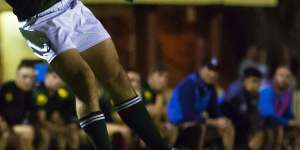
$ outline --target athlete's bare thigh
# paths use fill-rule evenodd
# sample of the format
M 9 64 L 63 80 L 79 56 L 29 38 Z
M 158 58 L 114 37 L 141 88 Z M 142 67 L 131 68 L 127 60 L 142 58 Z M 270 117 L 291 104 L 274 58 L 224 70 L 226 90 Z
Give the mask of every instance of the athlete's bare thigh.
M 81 55 L 83 58 L 89 65 L 100 82 L 110 93 L 115 101 L 115 103 L 121 103 L 126 100 L 133 98 L 136 94 L 129 83 L 127 75 L 123 68 L 120 64 L 119 62 L 119 58 L 115 47 L 111 38 L 106 40 L 88 49 L 81 53 Z

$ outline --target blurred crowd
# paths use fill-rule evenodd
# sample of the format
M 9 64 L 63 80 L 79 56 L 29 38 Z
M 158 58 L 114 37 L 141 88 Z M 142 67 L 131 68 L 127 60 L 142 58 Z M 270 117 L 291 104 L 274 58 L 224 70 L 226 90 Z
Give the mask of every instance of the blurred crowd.
M 142 97 L 149 112 L 166 141 L 180 150 L 196 150 L 207 149 L 242 150 L 246 149 L 257 150 L 265 149 L 269 150 L 278 149 L 300 149 L 300 122 L 298 112 L 300 93 L 295 76 L 292 72 L 289 65 L 283 64 L 276 67 L 274 73 L 270 73 L 265 61 L 265 54 L 261 53 L 259 59 L 255 59 L 252 49 L 250 49 L 240 65 L 238 73 L 240 77 L 224 90 L 217 80 L 220 75 L 220 65 L 217 59 L 213 57 L 208 59 L 194 72 L 188 75 L 173 88 L 168 85 L 168 71 L 164 68 L 155 68 L 151 70 L 146 80 L 142 81 L 140 74 L 134 70 L 128 70 L 129 79 L 137 93 Z M 75 101 L 76 97 L 53 70 L 49 67 L 39 80 L 36 75 L 42 72 L 36 68 L 37 63 L 30 60 L 23 60 L 17 68 L 15 80 L 2 83 L 0 91 L 0 150 L 31 150 L 35 149 L 42 150 L 88 150 L 92 148 L 86 136 L 79 127 L 75 110 L 76 106 Z M 105 114 L 109 134 L 115 150 L 131 150 L 148 149 L 145 145 L 122 121 L 114 109 L 114 105 L 109 94 L 105 89 L 101 89 L 102 96 L 99 100 L 101 109 Z

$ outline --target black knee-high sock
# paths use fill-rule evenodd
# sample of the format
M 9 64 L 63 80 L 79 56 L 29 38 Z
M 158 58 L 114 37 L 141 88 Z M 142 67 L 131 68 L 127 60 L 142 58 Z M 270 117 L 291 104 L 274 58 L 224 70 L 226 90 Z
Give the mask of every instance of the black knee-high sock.
M 112 148 L 109 138 L 106 126 L 105 118 L 102 112 L 93 112 L 84 117 L 79 120 L 81 128 L 84 130 L 92 142 L 95 149 L 96 150 L 112 150 Z
M 168 146 L 162 138 L 157 128 L 154 124 L 148 112 L 145 107 L 141 97 L 136 97 L 120 105 L 116 108 L 119 114 L 123 121 L 139 135 L 148 146 L 155 150 L 167 150 L 171 149 Z

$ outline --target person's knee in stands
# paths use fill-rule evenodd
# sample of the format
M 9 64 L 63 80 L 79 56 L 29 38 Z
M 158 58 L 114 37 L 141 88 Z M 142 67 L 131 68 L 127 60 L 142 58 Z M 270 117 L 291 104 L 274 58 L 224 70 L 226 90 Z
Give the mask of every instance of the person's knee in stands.
M 32 148 L 30 144 L 32 142 L 32 138 L 34 138 L 30 135 L 32 135 L 29 131 L 29 138 L 26 139 L 26 136 L 24 140 L 24 135 L 25 136 L 23 133 L 23 140 L 15 131 L 15 130 L 10 128 L 7 123 L 1 115 L 0 118 L 0 148 L 1 150 L 10 149 L 21 149 L 23 148 L 31 150 Z
M 22 147 L 25 147 L 23 148 L 31 150 L 33 149 L 34 135 L 35 135 L 33 127 L 28 125 L 17 125 L 13 127 L 13 131 L 20 137 Z

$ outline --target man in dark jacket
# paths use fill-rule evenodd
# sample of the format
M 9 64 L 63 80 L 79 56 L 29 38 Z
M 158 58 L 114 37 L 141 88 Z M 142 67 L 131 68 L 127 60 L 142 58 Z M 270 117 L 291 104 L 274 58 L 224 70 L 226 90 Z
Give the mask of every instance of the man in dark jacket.
M 260 72 L 255 68 L 250 67 L 244 70 L 242 79 L 231 84 L 229 89 L 225 92 L 224 102 L 222 105 L 222 110 L 225 116 L 231 119 L 235 127 L 236 134 L 235 137 L 235 144 L 236 148 L 247 149 L 248 145 L 250 149 L 257 149 L 250 146 L 262 147 L 262 139 L 258 139 L 259 135 L 257 132 L 261 130 L 263 120 L 261 115 L 259 114 L 258 107 L 259 91 L 260 83 L 262 76 Z M 255 144 L 251 144 L 251 139 L 257 139 L 260 141 Z

